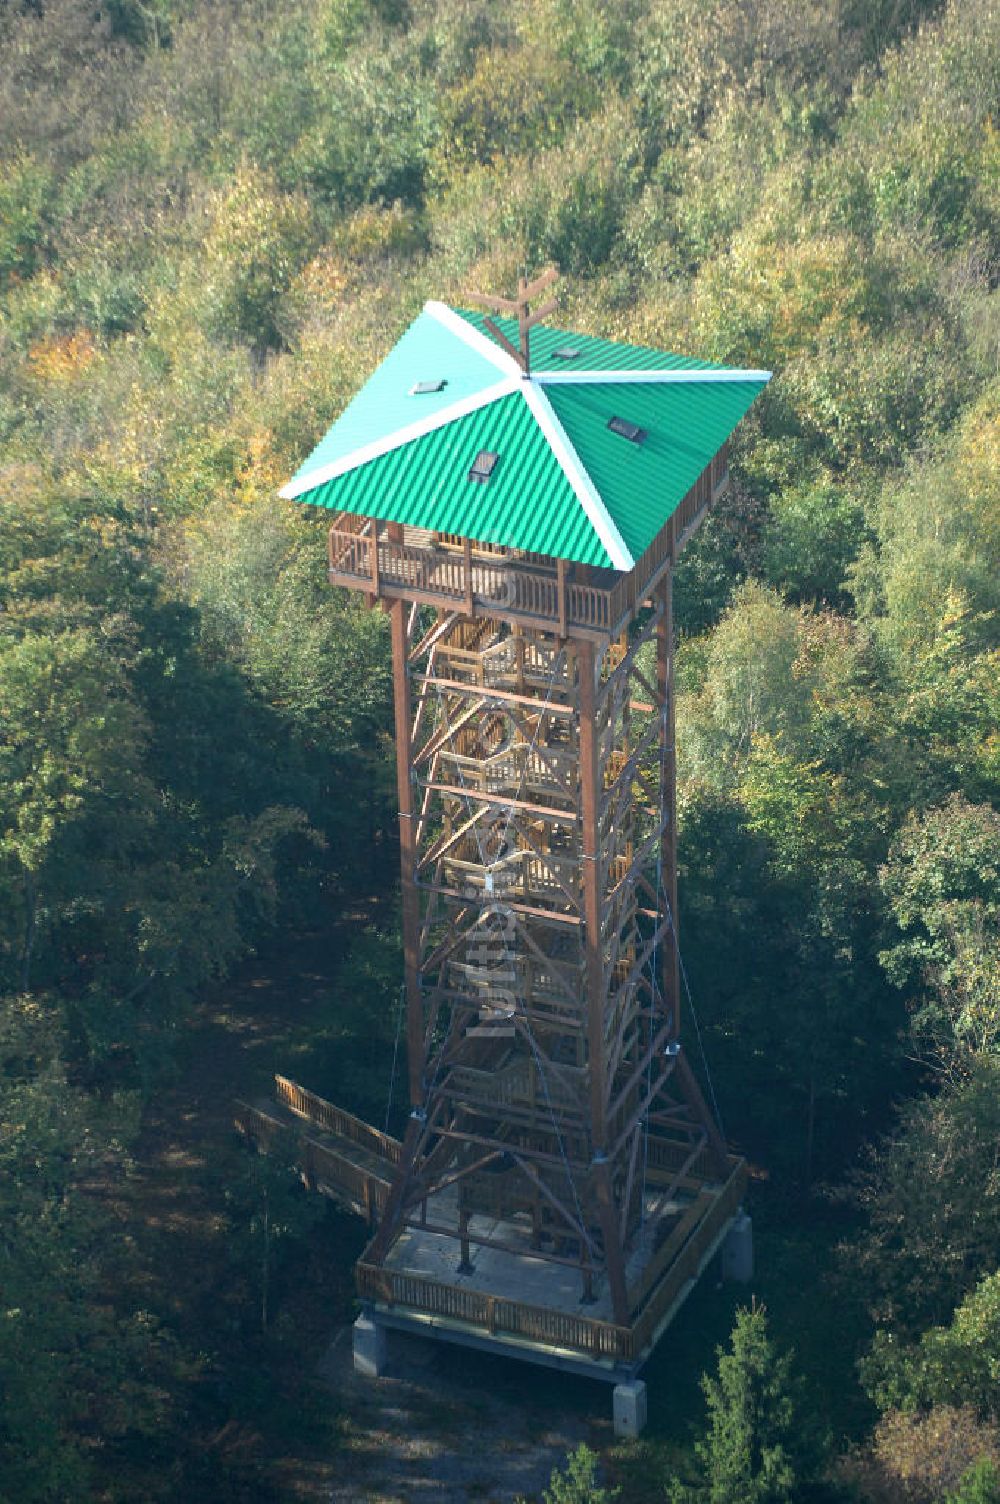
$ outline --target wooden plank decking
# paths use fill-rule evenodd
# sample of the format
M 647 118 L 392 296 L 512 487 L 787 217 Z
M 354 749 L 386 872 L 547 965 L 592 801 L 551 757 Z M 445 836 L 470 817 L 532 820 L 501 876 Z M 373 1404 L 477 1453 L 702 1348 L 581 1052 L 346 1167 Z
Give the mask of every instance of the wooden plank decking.
M 662 1325 L 671 1319 L 737 1213 L 746 1185 L 745 1161 L 731 1156 L 729 1178 L 722 1186 L 703 1185 L 659 1255 L 629 1291 L 634 1313 L 628 1326 L 581 1314 L 511 1299 L 402 1269 L 375 1266 L 363 1254 L 356 1267 L 358 1295 L 389 1313 L 448 1322 L 481 1336 L 576 1354 L 597 1362 L 634 1366 L 646 1358 Z
M 681 1301 L 737 1211 L 746 1187 L 746 1167 L 743 1160 L 731 1155 L 729 1177 L 723 1185 L 704 1180 L 696 1163 L 680 1184 L 692 1197 L 665 1241 L 628 1282 L 632 1321 L 628 1327 L 582 1314 L 490 1294 L 409 1270 L 374 1265 L 363 1254 L 356 1267 L 358 1295 L 395 1314 L 453 1322 L 481 1335 L 569 1352 L 601 1363 L 634 1364 L 646 1356 L 660 1325 Z M 281 1134 L 293 1138 L 292 1152 L 308 1185 L 375 1223 L 383 1211 L 401 1151 L 401 1142 L 279 1075 L 275 1102 L 256 1105 L 237 1103 L 236 1125 L 265 1152 Z M 675 1168 L 675 1155 L 667 1144 L 649 1158 L 651 1177 L 666 1179 Z

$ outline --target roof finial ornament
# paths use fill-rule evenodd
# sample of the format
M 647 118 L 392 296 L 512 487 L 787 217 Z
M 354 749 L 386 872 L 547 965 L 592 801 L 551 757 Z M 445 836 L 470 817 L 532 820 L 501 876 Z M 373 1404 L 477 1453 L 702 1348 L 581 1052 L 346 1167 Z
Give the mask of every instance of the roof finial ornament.
M 518 319 L 520 349 L 510 341 L 490 318 L 485 318 L 484 323 L 489 332 L 520 366 L 525 376 L 530 375 L 530 350 L 529 337 L 531 328 L 557 310 L 558 302 L 553 298 L 532 313 L 531 306 L 534 299 L 560 277 L 556 266 L 550 266 L 529 284 L 524 270 L 519 276 L 517 297 L 513 300 L 492 295 L 470 292 L 463 294 L 465 299 L 496 314 L 505 314 Z

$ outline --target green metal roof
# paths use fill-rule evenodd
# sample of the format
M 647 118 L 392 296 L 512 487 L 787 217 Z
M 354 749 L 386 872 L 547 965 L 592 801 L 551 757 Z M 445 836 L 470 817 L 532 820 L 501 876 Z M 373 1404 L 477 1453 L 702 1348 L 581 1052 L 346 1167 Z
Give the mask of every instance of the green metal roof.
M 534 372 L 586 369 L 603 370 L 710 370 L 722 368 L 710 363 L 649 348 L 609 341 L 600 337 L 551 329 L 538 325 L 531 330 L 531 367 Z M 485 321 L 488 316 L 516 347 L 518 340 L 518 323 L 516 319 L 482 314 L 462 309 L 457 311 L 464 320 L 488 337 Z M 580 355 L 570 363 L 556 357 L 554 352 L 564 348 L 580 350 Z
M 747 411 L 761 387 L 761 383 L 748 381 L 715 384 L 623 385 L 592 384 L 549 386 L 546 394 L 584 466 L 596 486 L 634 559 L 638 559 Z M 618 416 L 645 429 L 647 436 L 641 444 L 632 443 L 607 429 L 610 417 Z M 664 511 L 664 497 L 674 500 Z
M 609 567 L 612 561 L 596 539 L 572 489 L 520 393 L 514 392 L 428 434 L 425 438 L 405 444 L 307 493 L 302 499 L 329 508 L 458 535 L 553 556 L 568 548 L 566 556 L 585 562 Z M 481 449 L 499 454 L 497 466 L 488 483 L 469 482 L 468 471 Z M 405 518 L 399 516 L 401 502 L 405 507 Z
M 481 316 L 430 302 L 283 490 L 281 495 L 335 510 L 451 533 L 589 564 L 631 569 L 770 378 L 768 372 L 737 371 L 660 352 L 538 326 L 531 332 L 531 377 L 490 337 Z M 500 456 L 487 482 L 469 481 L 469 469 L 481 449 Z M 646 432 L 637 444 L 607 428 L 613 416 L 630 421 Z M 517 321 L 497 319 L 498 327 L 516 341 Z M 439 391 L 415 394 L 418 382 L 446 383 Z M 559 359 L 557 350 L 579 351 L 572 360 Z
M 462 399 L 474 396 L 499 381 L 501 374 L 486 357 L 436 320 L 421 314 L 405 332 L 366 385 L 358 393 L 298 471 L 295 479 L 418 421 L 424 421 Z M 441 392 L 412 394 L 412 388 L 420 382 L 432 383 L 439 380 L 446 382 Z

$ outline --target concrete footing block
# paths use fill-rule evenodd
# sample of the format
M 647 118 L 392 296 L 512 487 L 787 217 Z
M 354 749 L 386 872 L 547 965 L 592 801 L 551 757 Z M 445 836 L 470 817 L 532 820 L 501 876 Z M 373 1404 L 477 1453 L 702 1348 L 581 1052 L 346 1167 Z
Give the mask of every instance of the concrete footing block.
M 748 1283 L 752 1280 L 754 1267 L 753 1252 L 752 1218 L 744 1212 L 740 1212 L 736 1218 L 725 1239 L 722 1250 L 722 1274 L 724 1280 L 742 1283 Z
M 355 1371 L 362 1376 L 369 1378 L 377 1378 L 386 1371 L 386 1334 L 384 1328 L 369 1316 L 361 1315 L 356 1320 L 353 1327 L 353 1356 Z
M 645 1381 L 635 1380 L 616 1385 L 613 1392 L 613 1419 L 615 1436 L 622 1438 L 635 1438 L 645 1429 L 647 1418 L 647 1397 Z

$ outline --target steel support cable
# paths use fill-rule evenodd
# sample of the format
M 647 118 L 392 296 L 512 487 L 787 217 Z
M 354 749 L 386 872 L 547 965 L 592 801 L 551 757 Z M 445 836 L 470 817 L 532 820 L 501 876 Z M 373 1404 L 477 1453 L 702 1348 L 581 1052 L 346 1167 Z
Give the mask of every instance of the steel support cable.
M 406 982 L 400 985 L 397 1007 L 397 1018 L 395 1038 L 392 1060 L 389 1089 L 385 1118 L 384 1132 L 388 1134 L 395 1089 L 399 1048 L 405 1006 Z
M 705 1073 L 710 1098 L 716 1120 L 723 1138 L 725 1137 L 724 1124 L 715 1091 L 697 1011 L 695 1007 L 686 969 L 680 949 L 669 898 L 664 891 L 663 895 L 672 936 L 678 959 L 679 968 L 687 1001 L 695 1026 L 696 1035 Z

